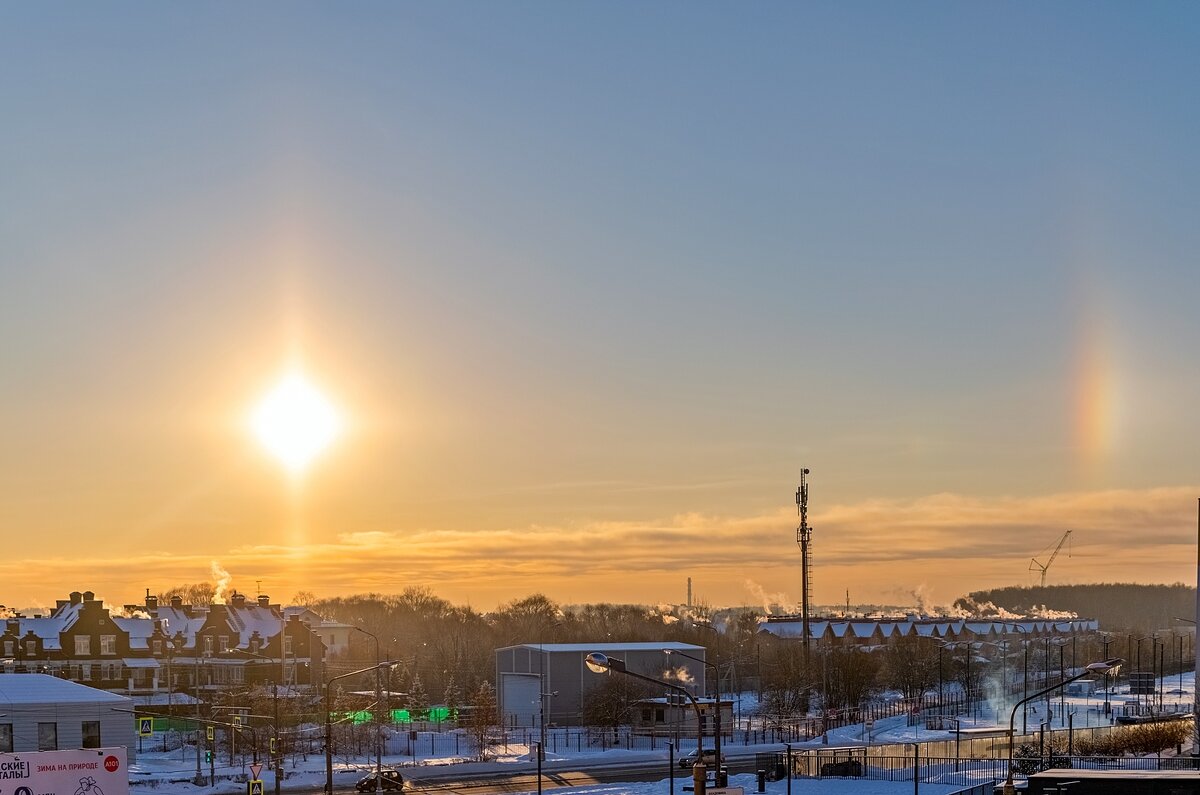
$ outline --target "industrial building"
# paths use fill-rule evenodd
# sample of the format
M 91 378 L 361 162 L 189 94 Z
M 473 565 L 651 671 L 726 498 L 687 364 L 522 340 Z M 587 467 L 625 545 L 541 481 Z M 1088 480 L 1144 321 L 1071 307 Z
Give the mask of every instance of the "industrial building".
M 629 670 L 656 679 L 662 679 L 664 672 L 673 671 L 672 684 L 685 686 L 698 697 L 706 692 L 705 647 L 687 643 L 662 642 L 570 644 L 562 643 L 514 645 L 496 650 L 497 697 L 504 724 L 510 727 L 533 727 L 541 725 L 579 725 L 586 695 L 603 682 L 603 675 L 591 673 L 583 663 L 588 653 L 597 652 L 623 660 Z M 667 649 L 678 653 L 665 654 Z

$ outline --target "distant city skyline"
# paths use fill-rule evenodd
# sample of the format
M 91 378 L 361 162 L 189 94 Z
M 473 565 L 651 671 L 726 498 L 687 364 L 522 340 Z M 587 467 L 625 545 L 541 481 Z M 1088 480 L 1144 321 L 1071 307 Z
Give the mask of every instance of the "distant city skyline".
M 567 4 L 530 0 L 500 4 L 95 4 L 63 9 L 18 3 L 0 10 L 0 378 L 1 603 L 20 606 L 81 589 L 118 601 L 210 578 L 214 562 L 248 592 L 257 580 L 271 597 L 397 592 L 413 584 L 482 609 L 539 591 L 560 602 L 682 602 L 690 575 L 696 595 L 714 606 L 800 600 L 794 495 L 801 467 L 810 467 L 815 602 L 902 602 L 914 593 L 943 605 L 972 590 L 1031 582 L 1028 561 L 1074 529 L 1047 582 L 1195 582 L 1200 437 L 1195 203 L 1200 9 L 1187 5 L 976 5 L 633 3 Z M 250 414 L 272 387 L 298 368 L 336 409 L 322 452 L 302 446 L 307 469 L 279 465 L 252 432 Z

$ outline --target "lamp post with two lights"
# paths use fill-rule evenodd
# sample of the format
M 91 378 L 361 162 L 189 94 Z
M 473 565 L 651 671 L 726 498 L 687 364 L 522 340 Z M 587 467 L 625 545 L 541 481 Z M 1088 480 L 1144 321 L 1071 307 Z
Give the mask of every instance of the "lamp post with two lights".
M 685 696 L 691 704 L 695 713 L 697 726 L 697 753 L 696 762 L 693 768 L 693 795 L 705 795 L 706 787 L 706 770 L 703 760 L 703 728 L 701 710 L 694 696 L 685 688 L 628 670 L 624 661 L 597 652 L 587 654 L 585 661 L 588 669 L 597 674 L 615 672 L 673 690 Z M 718 768 L 721 760 L 717 758 Z
M 1015 795 L 1015 787 L 1013 777 L 1014 728 L 1016 711 L 1025 703 L 1051 693 L 1068 684 L 1091 674 L 1106 674 L 1118 670 L 1125 660 L 1118 658 L 1089 664 L 1083 671 L 1054 685 L 1045 688 L 1023 699 L 1015 704 L 1010 714 L 1010 722 L 1008 730 L 1008 766 L 1007 775 L 1003 790 L 1004 795 Z
M 400 661 L 384 661 L 375 665 L 341 674 L 331 677 L 324 682 L 325 718 L 325 729 L 324 736 L 326 771 L 325 795 L 333 795 L 332 733 L 332 704 L 330 696 L 330 688 L 333 682 L 345 678 L 373 671 L 381 672 L 392 668 L 400 664 Z
M 714 729 L 715 733 L 714 752 L 716 756 L 716 786 L 721 787 L 725 786 L 723 779 L 721 764 L 721 745 L 722 741 L 720 696 L 718 687 L 715 702 L 716 710 L 714 718 Z M 719 670 L 716 664 L 674 649 L 664 648 L 663 653 L 667 655 L 674 654 L 692 660 L 712 669 L 715 677 L 714 681 L 719 681 Z

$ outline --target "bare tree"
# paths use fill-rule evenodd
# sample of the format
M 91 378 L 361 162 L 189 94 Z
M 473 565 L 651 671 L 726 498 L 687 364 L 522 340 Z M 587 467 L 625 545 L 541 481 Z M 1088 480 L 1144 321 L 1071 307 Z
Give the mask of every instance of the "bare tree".
M 467 723 L 467 732 L 476 746 L 479 761 L 486 761 L 489 756 L 489 742 L 501 731 L 500 718 L 495 690 L 489 681 L 483 680 L 472 696 L 472 708 L 470 717 Z

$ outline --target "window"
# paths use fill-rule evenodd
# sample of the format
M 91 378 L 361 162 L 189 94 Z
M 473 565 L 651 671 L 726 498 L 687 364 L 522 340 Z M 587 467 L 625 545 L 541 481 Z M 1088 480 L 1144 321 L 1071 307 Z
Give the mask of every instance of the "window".
M 75 652 L 76 656 L 87 656 L 91 654 L 90 647 L 90 636 L 76 635 L 75 637 Z
M 25 643 L 25 647 L 26 655 L 31 656 L 37 656 L 37 640 L 26 640 Z
M 293 646 L 293 638 L 290 636 L 285 636 L 283 640 L 283 651 L 284 655 L 294 655 Z
M 117 653 L 116 648 L 116 635 L 102 635 L 100 638 L 100 653 L 103 655 L 114 655 Z
M 228 642 L 229 640 L 227 636 L 219 636 L 219 652 L 224 653 L 228 651 Z
M 649 723 L 651 715 L 651 710 L 647 709 L 642 709 L 642 721 Z
M 665 713 L 664 709 L 660 708 L 656 708 L 655 711 L 655 719 L 654 719 L 656 723 L 661 723 L 665 722 Z
M 13 753 L 13 726 L 10 722 L 6 724 L 0 724 L 0 753 Z
M 205 636 L 204 639 L 204 650 L 206 655 L 212 655 L 213 651 L 213 636 Z
M 153 640 L 153 654 L 158 655 L 162 654 L 163 650 L 163 644 L 161 640 Z
M 38 751 L 49 751 L 58 750 L 57 729 L 56 723 L 52 722 L 40 722 L 37 724 L 38 730 Z
M 92 664 L 81 664 L 81 670 L 80 677 L 81 681 L 90 681 L 92 673 Z
M 9 657 L 14 656 L 15 641 L 10 640 L 6 640 L 3 642 L 4 652 L 4 656 Z
M 101 747 L 100 721 L 82 721 L 82 748 L 97 748 Z

